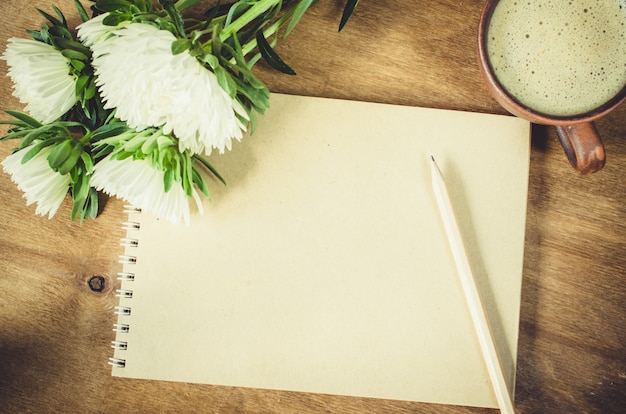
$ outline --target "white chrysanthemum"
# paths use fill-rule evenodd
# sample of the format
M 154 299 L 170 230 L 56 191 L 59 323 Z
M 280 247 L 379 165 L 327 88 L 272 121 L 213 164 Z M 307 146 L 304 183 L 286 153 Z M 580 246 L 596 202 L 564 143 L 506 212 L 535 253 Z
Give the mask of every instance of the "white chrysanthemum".
M 165 134 L 173 132 L 178 139 L 181 151 L 187 149 L 194 153 L 204 152 L 208 155 L 214 147 L 221 153 L 231 148 L 232 139 L 240 140 L 246 127 L 238 118 L 237 114 L 247 119 L 247 113 L 240 103 L 230 97 L 219 85 L 215 74 L 208 70 L 186 51 L 177 55 L 172 55 L 171 46 L 176 39 L 172 33 L 142 23 L 131 23 L 113 32 L 114 35 L 92 44 L 93 62 L 97 76 L 97 84 L 107 109 L 116 108 L 116 116 L 125 121 L 131 127 L 139 130 L 149 127 L 163 127 Z
M 104 25 L 103 21 L 109 14 L 108 12 L 97 16 L 85 22 L 78 26 L 78 37 L 85 46 L 90 47 L 96 43 L 105 39 L 114 31 L 126 23 L 124 22 L 117 26 Z
M 36 155 L 25 163 L 22 163 L 22 158 L 32 147 L 27 147 L 8 156 L 2 163 L 5 172 L 11 175 L 12 181 L 16 183 L 19 189 L 24 192 L 24 197 L 27 201 L 27 205 L 37 202 L 36 214 L 43 215 L 48 214 L 49 219 L 54 216 L 67 195 L 70 184 L 70 178 L 68 174 L 62 175 L 52 170 L 47 159 L 51 151 L 51 148 L 44 148 Z
M 153 167 L 148 159 L 136 160 L 129 158 L 121 160 L 112 159 L 109 155 L 96 164 L 90 182 L 91 186 L 112 196 L 116 196 L 125 200 L 137 207 L 177 224 L 182 220 L 185 224 L 189 224 L 190 216 L 189 200 L 181 184 L 175 181 L 168 192 L 164 192 L 164 173 Z M 193 197 L 201 214 L 202 212 L 202 203 L 198 194 L 194 188 Z
M 11 38 L 1 59 L 6 60 L 9 68 L 8 73 L 14 84 L 14 91 L 13 95 L 26 105 L 25 110 L 42 123 L 48 123 L 57 119 L 67 112 L 77 101 L 75 90 L 75 77 L 70 74 L 70 62 L 59 50 L 48 44 L 30 39 Z

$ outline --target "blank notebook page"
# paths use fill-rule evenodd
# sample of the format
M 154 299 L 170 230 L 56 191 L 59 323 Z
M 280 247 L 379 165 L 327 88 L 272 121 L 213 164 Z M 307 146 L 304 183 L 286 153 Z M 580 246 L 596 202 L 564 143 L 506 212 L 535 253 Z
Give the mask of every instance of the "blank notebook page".
M 114 376 L 492 407 L 497 404 L 447 243 L 430 183 L 429 156 L 434 155 L 445 177 L 503 362 L 510 387 L 514 387 L 521 289 L 530 142 L 530 124 L 515 117 L 275 94 L 271 97 L 271 108 L 260 118 L 256 132 L 235 143 L 231 152 L 211 155 L 210 161 L 227 182 L 227 187 L 210 179 L 211 200 L 204 203 L 204 214 L 193 213 L 190 225 L 172 225 L 147 213 L 131 214 L 130 221 L 140 222 L 140 230 L 128 232 L 139 246 L 126 248 L 126 254 L 137 257 L 137 263 L 125 265 L 125 271 L 135 273 L 135 281 L 124 281 L 122 288 L 134 291 L 132 299 L 120 298 L 121 305 L 133 308 L 130 316 L 119 316 L 119 322 L 130 325 L 129 333 L 117 333 L 117 339 L 128 342 L 127 350 L 116 350 L 116 357 L 126 360 L 124 368 L 113 367 Z

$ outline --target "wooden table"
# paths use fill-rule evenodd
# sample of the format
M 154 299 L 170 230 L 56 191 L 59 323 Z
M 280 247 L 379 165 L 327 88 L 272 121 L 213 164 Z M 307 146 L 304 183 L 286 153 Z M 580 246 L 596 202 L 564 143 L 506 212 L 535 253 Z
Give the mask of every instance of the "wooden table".
M 111 377 L 107 359 L 111 354 L 114 293 L 117 283 L 120 224 L 124 217 L 121 200 L 110 200 L 97 220 L 81 224 L 69 220 L 70 204 L 66 203 L 52 220 L 36 216 L 6 173 L 0 175 L 0 411 L 9 413 L 170 412 L 260 413 L 355 412 L 484 413 L 492 410 L 391 401 L 177 383 L 126 380 Z M 519 413 L 623 413 L 626 402 L 626 104 L 597 123 L 605 142 L 608 162 L 604 170 L 589 177 L 578 176 L 568 164 L 552 128 L 538 126 L 533 128 L 530 182 L 516 393 L 516 406 Z M 483 2 L 478 0 L 388 1 L 362 1 L 344 32 L 336 33 L 345 0 L 332 0 L 318 3 L 278 51 L 297 72 L 297 77 L 276 74 L 260 67 L 260 74 L 273 91 L 289 93 L 505 114 L 486 92 L 477 68 L 475 51 L 477 26 Z M 24 30 L 38 28 L 42 19 L 33 8 L 37 6 L 51 12 L 49 0 L 1 0 L 0 40 L 15 36 L 26 37 Z M 0 64 L 1 109 L 21 108 L 11 94 L 5 64 Z M 55 0 L 74 25 L 79 22 L 71 0 Z M 100 292 L 90 289 L 88 281 L 95 275 L 104 276 L 104 289 Z M 14 143 L 0 144 L 0 157 L 8 155 Z

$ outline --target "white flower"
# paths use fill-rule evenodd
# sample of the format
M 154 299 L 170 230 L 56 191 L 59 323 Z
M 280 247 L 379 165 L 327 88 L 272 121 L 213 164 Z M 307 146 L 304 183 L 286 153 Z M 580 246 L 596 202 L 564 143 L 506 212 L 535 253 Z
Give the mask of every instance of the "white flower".
M 1 59 L 6 60 L 9 68 L 8 73 L 14 84 L 14 94 L 24 105 L 27 112 L 42 123 L 48 123 L 57 119 L 68 111 L 77 101 L 75 90 L 75 78 L 70 73 L 70 66 L 69 61 L 59 50 L 48 44 L 30 39 L 10 38 L 6 49 Z
M 49 219 L 53 217 L 64 200 L 69 188 L 70 182 L 70 178 L 68 174 L 62 175 L 52 170 L 48 162 L 47 158 L 51 151 L 49 147 L 43 149 L 36 155 L 25 163 L 22 163 L 22 158 L 32 147 L 27 147 L 8 156 L 2 163 L 5 172 L 11 175 L 12 181 L 16 183 L 19 189 L 24 192 L 24 197 L 27 201 L 27 205 L 31 205 L 33 202 L 37 202 L 36 214 L 43 215 L 48 214 Z
M 240 140 L 246 127 L 238 118 L 237 114 L 248 120 L 248 115 L 240 103 L 230 97 L 219 85 L 215 74 L 207 69 L 186 51 L 177 55 L 171 54 L 171 45 L 176 39 L 172 33 L 141 23 L 132 23 L 114 31 L 112 36 L 96 42 L 91 46 L 94 58 L 92 63 L 95 68 L 99 89 L 107 109 L 116 108 L 116 116 L 125 121 L 130 127 L 140 130 L 150 127 L 163 127 L 165 134 L 173 133 L 178 138 L 181 151 L 187 149 L 194 153 L 205 152 L 208 156 L 214 147 L 221 153 L 231 148 L 232 139 Z
M 96 164 L 90 182 L 91 186 L 112 196 L 117 196 L 146 211 L 150 211 L 156 215 L 177 224 L 182 220 L 185 224 L 189 224 L 190 210 L 188 198 L 181 184 L 175 180 L 168 193 L 164 191 L 164 173 L 153 167 L 148 159 L 138 159 L 126 158 L 122 160 L 112 159 L 110 154 Z M 202 202 L 194 188 L 193 197 L 201 214 L 202 212 Z
M 127 22 L 124 22 L 117 26 L 104 25 L 103 21 L 109 14 L 108 12 L 97 16 L 85 22 L 78 26 L 78 37 L 85 46 L 90 47 L 96 43 L 106 39 L 111 33 Z

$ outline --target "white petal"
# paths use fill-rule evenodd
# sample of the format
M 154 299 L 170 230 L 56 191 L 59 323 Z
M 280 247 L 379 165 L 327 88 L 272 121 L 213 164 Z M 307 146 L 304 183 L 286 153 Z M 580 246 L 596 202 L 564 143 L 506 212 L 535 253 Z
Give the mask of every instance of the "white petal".
M 42 123 L 48 123 L 57 119 L 67 112 L 77 101 L 75 94 L 75 78 L 70 73 L 69 60 L 62 55 L 60 51 L 45 43 L 29 39 L 11 38 L 4 53 L 0 58 L 6 61 L 9 67 L 8 74 L 14 85 L 14 94 L 25 106 L 25 110 Z
M 16 183 L 19 189 L 24 192 L 24 197 L 27 201 L 27 205 L 37 202 L 36 214 L 43 215 L 48 214 L 49 219 L 53 217 L 64 200 L 69 188 L 70 183 L 70 179 L 69 175 L 61 175 L 51 169 L 47 160 L 47 158 L 51 151 L 51 148 L 45 148 L 27 162 L 22 165 L 22 159 L 25 153 L 29 151 L 31 147 L 27 147 L 19 151 L 8 156 L 2 163 L 5 172 L 11 175 L 12 181 Z
M 190 215 L 189 201 L 181 184 L 175 181 L 168 192 L 164 192 L 164 173 L 154 168 L 148 160 L 135 160 L 128 158 L 121 160 L 115 160 L 109 155 L 96 164 L 90 182 L 93 187 L 110 195 L 124 199 L 135 206 L 177 224 L 182 221 L 189 225 Z
M 116 108 L 116 115 L 130 126 L 139 130 L 149 127 L 163 127 L 165 133 L 173 132 L 179 141 L 181 151 L 187 149 L 194 153 L 204 152 L 209 154 L 213 148 L 223 152 L 231 147 L 232 139 L 241 140 L 245 127 L 236 115 L 247 117 L 245 110 L 220 87 L 215 74 L 205 68 L 187 52 L 172 56 L 171 45 L 175 38 L 173 34 L 146 24 L 131 23 L 113 32 L 113 36 L 92 45 L 94 57 L 93 63 L 98 78 L 97 83 L 107 109 Z
M 90 47 L 94 44 L 107 38 L 114 31 L 126 23 L 123 23 L 118 26 L 103 25 L 103 21 L 109 14 L 108 12 L 97 16 L 83 23 L 77 27 L 78 31 L 78 37 L 85 46 Z

